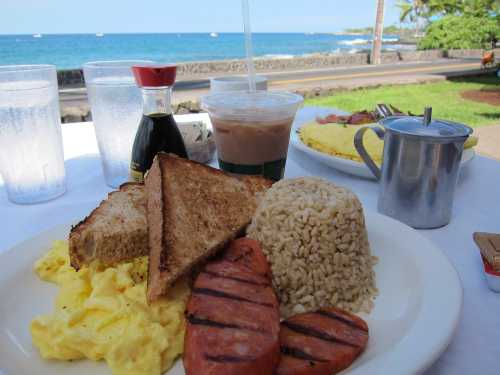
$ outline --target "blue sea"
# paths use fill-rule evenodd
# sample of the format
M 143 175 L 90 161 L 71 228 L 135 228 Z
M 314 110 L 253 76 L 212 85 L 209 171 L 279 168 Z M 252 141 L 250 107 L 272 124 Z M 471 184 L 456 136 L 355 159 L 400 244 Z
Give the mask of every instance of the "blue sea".
M 145 59 L 168 63 L 244 58 L 244 36 L 240 33 L 170 33 L 168 34 L 75 34 L 33 35 L 0 35 L 0 65 L 21 64 L 54 64 L 59 69 L 79 68 L 85 62 L 99 60 L 132 59 Z M 303 33 L 254 33 L 253 39 L 255 57 L 290 57 L 318 53 L 334 53 L 347 52 L 354 53 L 371 47 L 370 35 L 350 35 Z M 385 36 L 386 49 L 395 49 L 408 47 L 397 45 L 397 36 Z

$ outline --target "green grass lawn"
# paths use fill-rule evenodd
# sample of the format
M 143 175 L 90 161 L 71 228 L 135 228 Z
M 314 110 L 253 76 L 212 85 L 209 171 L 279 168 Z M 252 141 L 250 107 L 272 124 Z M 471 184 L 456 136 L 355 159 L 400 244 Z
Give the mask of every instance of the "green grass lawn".
M 342 91 L 332 96 L 316 98 L 306 100 L 306 105 L 333 107 L 350 112 L 365 109 L 374 109 L 377 103 L 391 104 L 403 111 L 410 111 L 416 114 L 422 114 L 425 106 L 432 106 L 434 117 L 463 123 L 473 127 L 495 124 L 500 124 L 500 106 L 461 99 L 460 92 L 468 90 L 489 89 L 500 89 L 500 78 L 493 76 L 482 76 L 478 77 L 463 78 L 434 83 L 405 85 L 363 89 L 351 91 Z

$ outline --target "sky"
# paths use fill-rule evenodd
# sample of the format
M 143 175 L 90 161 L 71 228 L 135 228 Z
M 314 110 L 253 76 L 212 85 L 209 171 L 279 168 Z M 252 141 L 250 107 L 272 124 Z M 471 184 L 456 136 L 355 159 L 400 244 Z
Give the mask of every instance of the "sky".
M 167 32 L 242 32 L 241 0 L 50 0 L 0 0 L 0 34 L 67 33 L 127 33 L 150 32 L 156 33 Z M 376 0 L 250 0 L 252 27 L 252 32 L 328 32 L 341 31 L 346 28 L 368 26 L 374 24 Z M 385 26 L 398 22 L 398 10 L 395 5 L 396 0 L 385 0 Z

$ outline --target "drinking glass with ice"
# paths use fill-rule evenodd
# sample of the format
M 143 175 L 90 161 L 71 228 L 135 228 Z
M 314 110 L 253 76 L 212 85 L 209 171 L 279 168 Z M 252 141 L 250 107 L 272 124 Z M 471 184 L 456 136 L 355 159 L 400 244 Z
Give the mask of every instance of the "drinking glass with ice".
M 140 89 L 136 85 L 131 69 L 132 65 L 143 65 L 152 64 L 152 61 L 144 61 L 100 61 L 87 63 L 83 65 L 84 74 L 92 115 L 105 180 L 108 185 L 115 188 L 128 180 L 132 148 L 133 143 L 142 114 L 142 97 Z
M 15 203 L 24 204 L 36 203 L 54 199 L 66 191 L 64 161 L 60 121 L 57 77 L 55 67 L 51 65 L 21 65 L 19 66 L 0 66 L 0 170 L 9 200 Z

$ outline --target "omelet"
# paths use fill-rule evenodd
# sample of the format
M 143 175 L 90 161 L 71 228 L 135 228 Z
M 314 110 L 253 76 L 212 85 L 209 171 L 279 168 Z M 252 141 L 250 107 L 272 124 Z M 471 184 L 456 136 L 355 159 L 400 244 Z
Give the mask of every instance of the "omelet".
M 319 124 L 314 122 L 305 125 L 300 128 L 299 135 L 302 141 L 310 147 L 316 150 L 330 155 L 361 162 L 362 160 L 354 146 L 354 135 L 363 126 L 358 125 L 330 124 Z M 368 153 L 376 163 L 381 166 L 383 154 L 383 141 L 378 138 L 374 132 L 369 131 L 364 134 L 363 143 Z M 478 138 L 474 136 L 469 136 L 464 145 L 464 149 L 473 148 L 478 142 Z
M 472 148 L 476 146 L 477 145 L 479 140 L 478 137 L 474 136 L 469 136 L 465 142 L 464 145 L 464 149 Z
M 131 262 L 120 264 L 114 267 L 105 267 L 95 262 L 77 272 L 69 265 L 68 245 L 67 241 L 55 241 L 51 250 L 35 263 L 34 270 L 42 280 L 57 284 L 60 288 L 55 303 L 55 308 L 52 313 L 36 317 L 31 323 L 30 329 L 33 343 L 39 350 L 42 357 L 47 359 L 74 360 L 87 358 L 95 361 L 105 360 L 114 375 L 159 375 L 170 368 L 178 356 L 182 354 L 185 328 L 184 310 L 190 293 L 189 286 L 185 280 L 178 282 L 165 297 L 150 305 L 146 301 L 147 257 L 138 258 Z
M 362 161 L 354 146 L 354 134 L 364 126 L 356 125 L 332 124 L 319 124 L 315 122 L 307 124 L 300 128 L 300 138 L 304 143 L 315 150 L 335 156 L 360 162 Z M 383 145 L 383 141 L 378 138 L 375 133 L 369 131 L 364 134 L 364 145 L 367 151 L 376 163 L 380 165 L 382 161 Z

